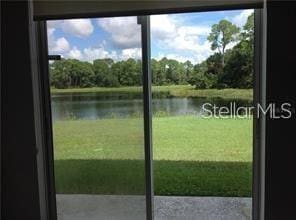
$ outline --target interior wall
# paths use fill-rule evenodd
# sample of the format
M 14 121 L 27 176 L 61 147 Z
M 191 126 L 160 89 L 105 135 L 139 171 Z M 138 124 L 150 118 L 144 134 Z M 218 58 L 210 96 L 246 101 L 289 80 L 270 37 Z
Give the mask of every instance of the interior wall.
M 1 102 L 1 117 L 2 121 L 1 140 L 2 156 L 1 154 L 2 172 L 2 185 L 1 206 L 2 212 L 1 216 L 3 220 L 22 219 L 26 219 L 35 220 L 40 219 L 39 208 L 38 187 L 36 163 L 36 155 L 34 125 L 32 86 L 29 39 L 28 18 L 28 4 L 26 1 L 18 2 L 11 2 L 5 1 L 1 3 L 1 21 L 2 25 L 1 30 L 1 73 L 2 77 L 1 84 L 2 93 Z
M 267 103 L 275 103 L 279 104 L 289 102 L 293 103 L 293 118 L 289 119 L 272 119 L 267 116 L 266 125 L 266 186 L 265 207 L 266 219 L 270 220 L 291 219 L 295 216 L 295 201 L 296 195 L 295 166 L 296 156 L 295 152 L 296 122 L 295 109 L 296 87 L 296 52 L 296 46 L 295 41 L 296 37 L 296 4 L 292 2 L 276 2 L 272 1 L 268 4 L 267 15 L 267 32 L 268 36 L 267 45 L 267 79 L 266 83 L 267 89 Z

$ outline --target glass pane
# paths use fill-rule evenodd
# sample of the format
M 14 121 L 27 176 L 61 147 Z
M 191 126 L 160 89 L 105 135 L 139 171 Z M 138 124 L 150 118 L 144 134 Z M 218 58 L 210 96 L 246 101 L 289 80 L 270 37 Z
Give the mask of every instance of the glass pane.
M 58 219 L 146 219 L 145 187 L 144 146 L 141 53 L 141 30 L 136 17 L 116 17 L 114 18 L 85 19 L 48 21 L 48 45 L 50 54 L 59 54 L 63 56 L 62 60 L 50 62 L 51 98 L 52 107 L 55 171 L 55 177 L 57 196 Z
M 251 219 L 252 195 L 252 185 L 253 115 L 249 112 L 245 115 L 244 109 L 236 111 L 240 107 L 250 108 L 253 104 L 253 77 L 254 17 L 253 10 L 227 11 L 155 15 L 151 16 L 151 20 L 153 100 L 153 146 L 154 168 L 155 210 L 156 217 L 167 219 Z M 218 108 L 214 114 L 214 105 Z

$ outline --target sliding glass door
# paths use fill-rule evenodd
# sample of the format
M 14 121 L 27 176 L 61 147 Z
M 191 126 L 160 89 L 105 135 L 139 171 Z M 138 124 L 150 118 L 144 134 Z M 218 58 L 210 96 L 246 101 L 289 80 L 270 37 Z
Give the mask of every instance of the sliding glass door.
M 44 88 L 50 95 L 45 106 L 52 115 L 46 119 L 53 144 L 48 143 L 48 147 L 53 147 L 54 186 L 56 194 L 57 214 L 58 219 L 148 219 L 152 218 L 152 211 L 151 150 L 150 126 L 151 128 L 149 77 L 149 63 L 150 57 L 142 57 L 142 44 L 144 49 L 143 54 L 147 54 L 150 39 L 145 37 L 149 32 L 148 17 L 119 17 L 88 19 L 54 20 L 44 22 L 43 29 L 39 29 L 41 39 L 47 48 L 43 48 L 43 58 L 50 60 L 44 64 L 42 78 Z
M 259 19 L 258 9 L 213 12 L 151 15 L 151 26 L 149 16 L 141 16 L 53 20 L 42 23 L 47 24 L 40 29 L 41 41 L 47 39 L 41 53 L 45 61 L 43 72 L 44 91 L 50 94 L 44 104 L 51 116 L 46 115 L 44 120 L 48 123 L 47 147 L 53 147 L 53 154 L 49 151 L 48 156 L 53 155 L 53 164 L 47 163 L 54 171 L 55 176 L 52 190 L 54 197 L 51 204 L 57 204 L 57 219 L 150 219 L 162 217 L 175 218 L 189 216 L 219 219 L 223 216 L 229 220 L 233 216 L 250 216 L 257 211 L 258 198 L 253 197 L 257 179 L 258 153 L 256 148 L 257 120 L 250 109 L 258 102 L 258 79 L 260 72 L 254 60 L 254 52 L 258 53 L 258 25 Z M 225 31 L 230 32 L 229 41 L 224 45 L 220 44 Z M 152 168 L 152 139 L 154 145 L 154 169 Z M 153 134 L 152 138 L 152 108 L 153 107 Z M 153 189 L 153 171 L 155 179 L 155 189 Z M 234 105 L 244 111 L 236 111 Z M 152 80 L 153 82 L 153 106 L 152 101 Z M 154 205 L 154 192 L 157 197 Z M 176 207 L 172 204 L 183 204 Z M 225 215 L 225 207 L 229 210 Z

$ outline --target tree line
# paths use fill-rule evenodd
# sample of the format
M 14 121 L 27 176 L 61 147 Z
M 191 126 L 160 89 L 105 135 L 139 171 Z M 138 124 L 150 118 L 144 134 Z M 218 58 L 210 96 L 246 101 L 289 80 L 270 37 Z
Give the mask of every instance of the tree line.
M 242 30 L 227 20 L 221 20 L 218 24 L 214 24 L 208 38 L 211 43 L 211 49 L 217 52 L 210 56 L 204 61 L 198 64 L 194 65 L 190 61 L 182 62 L 172 59 L 163 58 L 159 60 L 151 59 L 152 79 L 153 85 L 176 85 L 189 84 L 194 85 L 197 89 L 220 88 L 252 88 L 253 84 L 254 19 L 254 13 L 249 17 Z M 109 87 L 132 86 L 138 86 L 142 85 L 142 77 L 141 60 L 131 59 L 116 62 L 110 58 L 93 60 L 93 63 L 85 62 L 74 59 L 64 59 L 50 63 L 50 78 L 51 86 L 56 88 L 93 87 Z M 235 41 L 236 45 L 230 49 L 226 47 Z

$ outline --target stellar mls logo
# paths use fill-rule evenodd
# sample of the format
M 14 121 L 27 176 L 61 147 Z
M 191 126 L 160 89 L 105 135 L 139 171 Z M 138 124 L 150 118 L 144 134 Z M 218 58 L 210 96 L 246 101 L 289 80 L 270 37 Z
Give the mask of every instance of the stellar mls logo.
M 257 118 L 260 118 L 261 114 L 262 115 L 266 116 L 272 119 L 290 119 L 293 117 L 293 113 L 295 116 L 295 107 L 294 109 L 291 103 L 283 103 L 279 105 L 278 105 L 274 103 L 270 103 L 266 108 L 262 108 L 262 106 L 258 104 L 257 113 Z
M 201 113 L 202 117 L 207 118 L 254 118 L 255 115 L 258 119 L 263 116 L 268 117 L 272 119 L 288 119 L 292 118 L 295 113 L 295 109 L 292 104 L 287 102 L 280 104 L 271 103 L 264 107 L 262 105 L 258 104 L 254 106 L 249 107 L 243 106 L 238 106 L 236 102 L 232 102 L 227 106 L 217 106 L 216 104 L 206 103 L 202 105 Z

